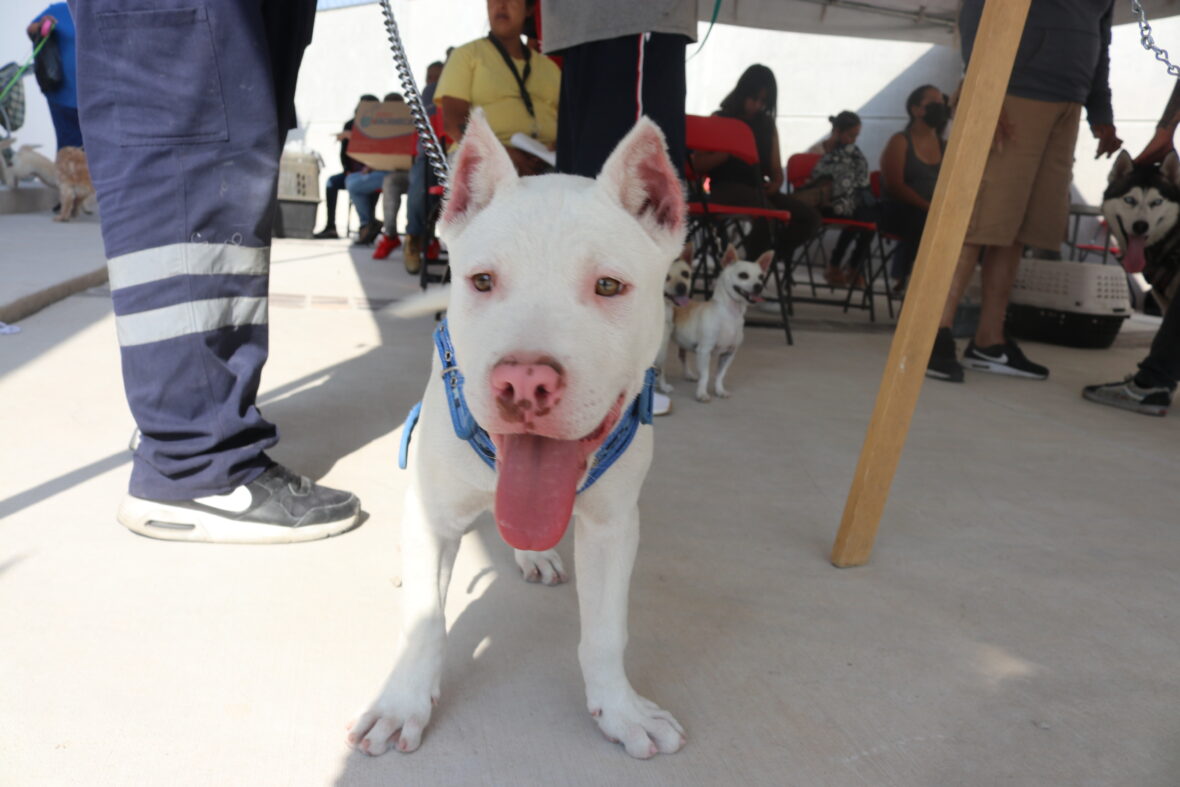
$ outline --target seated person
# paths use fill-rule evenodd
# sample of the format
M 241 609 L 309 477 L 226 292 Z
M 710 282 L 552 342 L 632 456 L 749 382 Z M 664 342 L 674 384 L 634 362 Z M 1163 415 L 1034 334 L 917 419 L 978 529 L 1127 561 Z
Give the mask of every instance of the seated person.
M 856 144 L 861 128 L 860 116 L 850 111 L 844 111 L 829 119 L 832 123 L 832 135 L 818 146 L 826 149 L 812 172 L 812 182 L 826 179 L 830 184 L 830 197 L 820 211 L 826 216 L 871 223 L 879 220 L 879 211 L 870 187 L 869 169 L 866 158 Z M 854 282 L 863 287 L 863 278 L 858 274 L 871 249 L 873 232 L 845 227 L 841 232 L 828 263 L 825 278 L 830 284 L 841 285 Z M 854 239 L 856 243 L 850 262 L 847 277 L 842 270 L 842 262 L 848 247 Z
M 791 211 L 790 224 L 779 227 L 777 248 L 780 258 L 789 262 L 796 248 L 814 236 L 822 225 L 822 217 L 814 207 L 792 196 L 780 193 L 784 178 L 775 119 L 776 115 L 777 87 L 773 72 L 767 66 L 756 64 L 748 68 L 714 115 L 739 119 L 752 128 L 760 161 L 754 166 L 723 152 L 695 152 L 692 157 L 693 166 L 698 174 L 710 176 L 711 199 L 718 204 L 769 208 Z M 771 247 L 769 220 L 756 220 L 744 248 L 745 258 L 752 260 Z
M 901 290 L 911 271 L 932 199 L 945 147 L 942 135 L 949 117 L 949 111 L 943 92 L 931 85 L 924 85 L 914 90 L 905 101 L 909 121 L 906 129 L 892 136 L 882 153 L 881 164 L 884 192 L 881 229 L 901 237 L 891 270 L 895 289 Z
M 368 245 L 378 238 L 384 225 L 389 233 L 386 238 L 396 237 L 396 217 L 402 195 L 406 188 L 404 171 L 401 178 L 394 178 L 391 184 L 397 187 L 394 194 L 387 194 L 384 202 L 386 219 L 384 223 L 375 217 L 376 200 L 392 172 L 375 170 L 364 165 L 359 171 L 348 174 L 345 180 L 345 185 L 356 208 L 361 225 L 354 245 Z M 383 259 L 397 246 L 390 238 L 375 251 L 374 258 Z M 405 102 L 399 93 L 390 93 L 385 96 L 384 102 Z M 393 225 L 389 223 L 392 216 Z
M 348 174 L 359 171 L 364 167 L 361 163 L 348 156 L 347 151 L 353 122 L 351 118 L 344 124 L 342 132 L 337 134 L 336 138 L 340 143 L 340 158 L 343 171 L 328 178 L 325 189 L 326 199 L 327 222 L 325 228 L 313 236 L 318 239 L 335 239 L 339 237 L 335 223 L 338 192 L 345 187 L 345 180 Z M 364 102 L 378 102 L 377 96 L 370 94 L 364 94 L 359 98 L 357 111 Z M 374 195 L 371 209 L 375 210 L 376 200 Z
M 535 10 L 535 0 L 486 0 L 491 33 L 485 38 L 476 40 L 455 49 L 444 67 L 435 95 L 443 114 L 444 130 L 454 145 L 461 140 L 470 110 L 481 106 L 491 128 L 505 147 L 521 175 L 539 174 L 549 169 L 542 160 L 511 146 L 510 141 L 515 132 L 531 136 L 550 149 L 555 149 L 561 72 L 551 59 L 526 47 L 521 39 L 526 18 Z
M 860 127 L 860 118 L 854 112 L 846 110 L 835 116 L 829 116 L 828 120 L 831 125 L 831 130 L 828 136 L 811 146 L 806 152 L 821 156 L 848 143 L 844 140 L 848 130 L 854 125 Z
M 409 184 L 409 169 L 395 169 L 385 173 L 381 186 L 384 220 L 384 232 L 381 234 L 373 254 L 373 259 L 384 259 L 401 244 L 397 231 L 397 218 L 402 196 L 408 192 Z M 384 102 L 405 103 L 403 98 L 398 92 L 385 95 Z

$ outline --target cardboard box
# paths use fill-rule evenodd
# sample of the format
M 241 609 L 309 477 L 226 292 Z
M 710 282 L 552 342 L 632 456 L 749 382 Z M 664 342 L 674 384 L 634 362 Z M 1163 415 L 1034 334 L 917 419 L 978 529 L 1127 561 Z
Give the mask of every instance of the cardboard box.
M 408 105 L 403 102 L 363 102 L 355 116 L 347 153 L 351 157 L 374 170 L 385 171 L 410 169 L 417 146 L 417 134 Z

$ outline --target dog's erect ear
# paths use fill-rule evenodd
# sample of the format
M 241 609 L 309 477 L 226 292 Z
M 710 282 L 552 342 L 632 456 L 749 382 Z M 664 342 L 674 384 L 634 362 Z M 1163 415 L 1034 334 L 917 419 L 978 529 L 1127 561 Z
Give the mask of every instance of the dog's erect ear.
M 681 252 L 679 259 L 684 262 L 691 264 L 693 256 L 693 247 L 691 243 L 686 243 Z
M 440 221 L 444 225 L 454 228 L 463 225 L 489 204 L 497 190 L 517 181 L 518 175 L 506 150 L 490 128 L 481 109 L 477 108 L 471 113 L 465 133 L 454 160 L 450 177 L 448 195 Z
M 1108 182 L 1112 183 L 1117 180 L 1129 174 L 1134 166 L 1133 160 L 1126 149 L 1122 149 L 1116 158 L 1115 162 L 1108 176 Z
M 759 257 L 756 262 L 762 270 L 764 272 L 768 270 L 770 265 L 773 260 L 774 254 L 774 250 L 768 250 Z
M 643 116 L 625 137 L 621 140 L 604 165 L 598 179 L 600 186 L 630 214 L 635 217 L 649 234 L 658 241 L 673 240 L 679 244 L 684 237 L 686 207 L 679 178 L 665 150 L 665 139 L 657 124 Z
M 724 253 L 721 262 L 721 267 L 724 268 L 738 260 L 738 254 L 734 245 L 730 244 Z
M 1161 174 L 1170 182 L 1175 185 L 1180 185 L 1180 159 L 1175 151 L 1170 151 L 1161 164 Z

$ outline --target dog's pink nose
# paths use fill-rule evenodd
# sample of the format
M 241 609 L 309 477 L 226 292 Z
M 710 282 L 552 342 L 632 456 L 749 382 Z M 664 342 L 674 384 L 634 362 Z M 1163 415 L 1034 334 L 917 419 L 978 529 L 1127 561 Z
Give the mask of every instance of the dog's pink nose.
M 522 420 L 526 413 L 543 415 L 556 404 L 556 396 L 563 385 L 562 367 L 552 359 L 542 358 L 534 362 L 502 361 L 494 367 L 491 376 L 491 385 L 505 415 Z

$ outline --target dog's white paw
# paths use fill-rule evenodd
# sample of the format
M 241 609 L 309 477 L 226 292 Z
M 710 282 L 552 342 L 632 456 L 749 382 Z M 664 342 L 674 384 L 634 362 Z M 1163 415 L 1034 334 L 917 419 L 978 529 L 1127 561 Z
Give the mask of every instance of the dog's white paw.
M 711 401 L 711 396 L 707 393 L 698 393 L 695 398 L 698 402 L 707 403 Z
M 405 753 L 412 752 L 420 746 L 423 733 L 430 720 L 433 706 L 439 701 L 439 670 L 422 669 L 420 665 L 402 668 L 407 661 L 403 658 L 393 672 L 379 696 L 366 711 L 348 726 L 347 742 L 353 748 L 371 756 L 378 756 L 393 748 Z
M 726 389 L 719 388 L 715 390 L 718 397 L 726 399 L 731 397 L 731 393 Z
M 695 373 L 686 371 L 684 375 L 685 379 L 691 382 L 695 382 L 699 381 L 700 377 L 699 373 Z
M 658 753 L 670 754 L 679 750 L 686 741 L 683 728 L 671 714 L 632 690 L 628 690 L 626 694 L 614 700 L 595 705 L 592 701 L 588 707 L 600 730 L 608 740 L 622 744 L 629 755 L 641 759 L 647 759 Z
M 532 583 L 541 583 L 552 586 L 566 582 L 568 578 L 561 559 L 556 550 L 551 549 L 542 552 L 521 550 L 514 550 L 515 560 L 525 580 Z
M 657 384 L 657 388 L 661 393 L 668 394 L 672 393 L 674 390 L 674 386 L 666 382 L 662 381 Z

